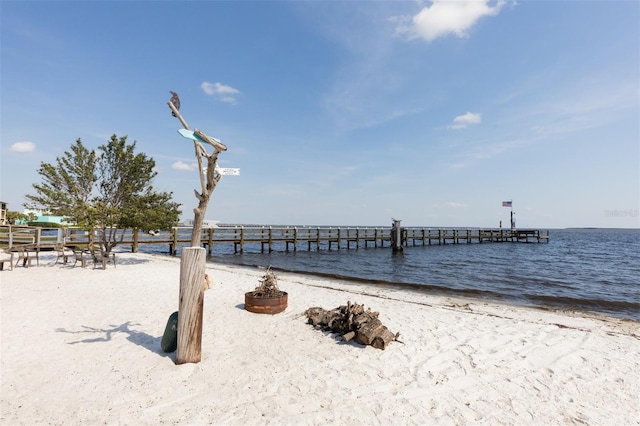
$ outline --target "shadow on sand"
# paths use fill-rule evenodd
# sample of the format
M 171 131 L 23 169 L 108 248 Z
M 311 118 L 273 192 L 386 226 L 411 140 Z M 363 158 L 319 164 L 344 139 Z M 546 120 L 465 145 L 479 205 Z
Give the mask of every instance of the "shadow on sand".
M 80 334 L 87 334 L 95 336 L 75 341 L 69 342 L 67 344 L 94 343 L 107 342 L 112 340 L 113 335 L 120 333 L 125 334 L 128 341 L 144 348 L 160 356 L 174 358 L 174 353 L 166 353 L 162 350 L 161 345 L 162 337 L 155 337 L 143 332 L 131 329 L 131 327 L 140 324 L 133 324 L 129 321 L 117 326 L 113 325 L 112 328 L 98 328 L 82 326 L 82 330 L 76 331 L 72 331 L 60 328 L 56 329 L 56 332 L 82 335 Z

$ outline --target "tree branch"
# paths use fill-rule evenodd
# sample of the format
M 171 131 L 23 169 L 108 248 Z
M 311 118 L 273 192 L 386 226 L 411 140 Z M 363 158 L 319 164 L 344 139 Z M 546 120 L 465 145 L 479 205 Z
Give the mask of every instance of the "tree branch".
M 204 171 L 202 157 L 205 155 L 201 152 L 204 151 L 206 154 L 206 150 L 202 147 L 200 143 L 196 141 L 194 141 L 195 150 L 195 154 L 197 159 L 198 164 L 199 176 L 202 192 L 204 194 L 206 194 L 206 186 L 204 177 L 203 173 Z
M 199 140 L 194 140 L 194 149 L 198 164 L 199 176 L 202 192 L 194 191 L 196 198 L 199 202 L 198 207 L 194 209 L 194 224 L 192 232 L 192 246 L 195 247 L 199 246 L 200 240 L 200 234 L 208 202 L 211 195 L 221 177 L 216 171 L 217 158 L 219 153 L 227 150 L 226 146 L 195 128 L 194 133 Z M 173 114 L 180 122 L 185 130 L 190 130 L 188 125 L 173 103 L 170 101 L 167 103 Z M 214 147 L 212 155 L 207 152 L 201 141 L 208 143 Z M 203 158 L 207 158 L 207 168 L 206 177 L 204 171 Z
M 167 103 L 170 108 L 174 114 L 174 115 L 181 123 L 185 129 L 190 130 L 188 125 L 182 116 L 177 109 L 173 104 L 171 101 L 167 102 Z
M 214 146 L 217 151 L 226 151 L 227 149 L 225 145 L 219 142 L 205 134 L 203 132 L 196 128 L 195 130 L 194 128 L 194 134 L 198 137 L 204 140 L 213 146 Z

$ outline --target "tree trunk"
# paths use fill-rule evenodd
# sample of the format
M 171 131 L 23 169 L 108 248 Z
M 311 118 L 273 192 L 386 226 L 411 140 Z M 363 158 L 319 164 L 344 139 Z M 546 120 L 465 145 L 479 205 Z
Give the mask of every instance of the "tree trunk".
M 192 232 L 191 247 L 200 247 L 201 238 L 200 240 L 203 224 L 204 218 L 208 201 L 208 196 L 206 199 L 202 198 L 200 202 L 198 207 L 194 209 L 194 220 Z

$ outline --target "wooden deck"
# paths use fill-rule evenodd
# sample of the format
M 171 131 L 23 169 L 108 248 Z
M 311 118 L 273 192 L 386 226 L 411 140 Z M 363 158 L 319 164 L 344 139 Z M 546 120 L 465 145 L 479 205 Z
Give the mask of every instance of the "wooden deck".
M 202 229 L 201 243 L 211 255 L 214 246 L 223 245 L 233 246 L 233 253 L 242 253 L 248 250 L 263 252 L 281 251 L 350 249 L 391 247 L 391 227 L 320 227 L 298 226 L 223 226 Z M 493 242 L 528 242 L 541 243 L 549 241 L 549 231 L 533 229 L 510 230 L 502 229 L 403 227 L 402 232 L 402 246 L 462 244 Z M 26 245 L 44 250 L 52 248 L 54 244 L 62 242 L 69 246 L 82 246 L 87 244 L 88 240 L 86 233 L 74 228 L 64 228 L 43 232 L 42 228 L 16 227 L 7 230 L 5 226 L 0 228 L 0 247 Z M 176 255 L 180 248 L 190 246 L 191 238 L 191 227 L 175 227 L 170 230 L 152 235 L 140 232 L 128 232 L 120 246 L 130 246 L 132 252 L 137 252 L 141 245 L 166 245 L 170 254 Z

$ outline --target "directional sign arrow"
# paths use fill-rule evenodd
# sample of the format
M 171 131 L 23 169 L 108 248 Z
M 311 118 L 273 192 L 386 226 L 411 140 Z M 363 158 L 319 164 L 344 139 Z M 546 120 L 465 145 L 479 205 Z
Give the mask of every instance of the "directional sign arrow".
M 203 143 L 206 143 L 220 150 L 226 150 L 226 145 L 222 144 L 220 140 L 216 139 L 217 138 L 210 137 L 197 130 L 193 131 L 184 128 L 178 130 L 178 133 L 185 138 L 189 139 Z
M 216 171 L 221 175 L 231 175 L 236 176 L 240 175 L 240 169 L 238 168 L 221 168 L 216 165 Z

